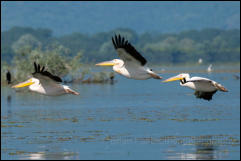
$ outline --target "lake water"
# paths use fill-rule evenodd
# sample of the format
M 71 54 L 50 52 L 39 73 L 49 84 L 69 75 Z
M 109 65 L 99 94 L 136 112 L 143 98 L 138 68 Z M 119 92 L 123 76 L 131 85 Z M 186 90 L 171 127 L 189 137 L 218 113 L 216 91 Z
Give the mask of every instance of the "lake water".
M 236 74 L 240 76 L 240 72 L 236 73 L 213 73 L 209 75 L 205 73 L 191 73 L 191 76 L 203 76 L 215 80 L 225 86 L 230 92 L 218 92 L 213 96 L 213 100 L 209 101 L 195 98 L 193 90 L 180 86 L 178 82 L 162 83 L 161 81 L 152 79 L 146 80 L 131 80 L 120 76 L 116 76 L 117 83 L 113 85 L 107 84 L 94 84 L 88 85 L 68 84 L 74 89 L 82 93 L 78 96 L 70 95 L 65 95 L 57 97 L 51 97 L 29 92 L 18 92 L 6 86 L 1 88 L 1 159 L 240 159 L 240 80 L 233 77 Z M 162 75 L 164 79 L 175 75 L 178 73 L 167 73 Z

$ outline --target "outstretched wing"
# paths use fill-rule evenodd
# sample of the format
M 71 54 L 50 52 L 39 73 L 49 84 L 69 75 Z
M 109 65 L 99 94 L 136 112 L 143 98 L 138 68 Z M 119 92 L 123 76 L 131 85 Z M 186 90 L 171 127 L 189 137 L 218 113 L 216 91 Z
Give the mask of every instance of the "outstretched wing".
M 145 65 L 147 61 L 129 42 L 119 35 L 115 35 L 114 39 L 112 36 L 112 41 L 115 48 L 120 58 L 126 63 L 137 63 L 143 66 Z
M 206 78 L 200 77 L 193 77 L 186 82 L 199 82 L 212 83 L 212 80 Z
M 44 65 L 41 70 L 40 68 L 40 65 L 38 64 L 37 66 L 36 62 L 34 62 L 35 72 L 31 74 L 33 75 L 33 76 L 41 80 L 49 81 L 50 80 L 57 82 L 62 82 L 61 78 L 57 76 L 53 75 L 49 72 L 44 70 L 45 69 Z
M 216 90 L 212 92 L 207 92 L 195 91 L 194 96 L 195 94 L 196 98 L 200 98 L 210 101 L 212 98 L 213 94 L 215 94 L 217 90 Z
M 228 92 L 228 91 L 225 87 L 218 83 L 212 80 L 206 78 L 198 77 L 192 77 L 191 79 L 186 82 L 199 82 L 210 83 L 210 85 L 214 86 L 216 89 L 224 92 Z

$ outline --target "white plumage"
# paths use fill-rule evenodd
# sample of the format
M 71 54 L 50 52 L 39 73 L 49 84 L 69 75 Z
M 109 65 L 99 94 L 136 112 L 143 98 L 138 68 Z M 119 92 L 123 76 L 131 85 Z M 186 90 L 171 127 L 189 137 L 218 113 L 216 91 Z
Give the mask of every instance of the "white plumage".
M 202 98 L 206 100 L 211 100 L 214 93 L 215 94 L 218 90 L 223 92 L 227 92 L 228 90 L 220 84 L 214 81 L 207 78 L 199 77 L 194 77 L 190 78 L 190 75 L 187 73 L 182 73 L 178 75 L 165 80 L 165 81 L 162 82 L 168 82 L 173 81 L 180 80 L 180 85 L 186 87 L 188 87 L 194 90 L 195 90 L 195 94 L 197 98 Z
M 128 78 L 133 79 L 143 80 L 151 78 L 157 79 L 161 79 L 163 78 L 154 72 L 149 68 L 145 66 L 146 62 L 147 62 L 145 58 L 137 51 L 135 49 L 131 44 L 119 35 L 112 39 L 113 44 L 117 52 L 120 59 L 114 59 L 110 61 L 107 61 L 96 64 L 96 65 L 101 66 L 113 66 L 113 70 L 118 73 Z
M 40 71 L 40 67 L 38 64 L 38 67 L 34 61 L 35 71 L 32 75 L 33 75 L 33 77 L 24 82 L 18 84 L 13 86 L 12 88 L 19 88 L 29 86 L 29 88 L 31 91 L 46 95 L 57 96 L 57 95 L 70 94 L 79 95 L 79 93 L 69 88 L 68 86 L 64 85 L 61 84 L 62 80 L 58 77 L 53 75 L 47 71 L 44 70 L 44 66 Z

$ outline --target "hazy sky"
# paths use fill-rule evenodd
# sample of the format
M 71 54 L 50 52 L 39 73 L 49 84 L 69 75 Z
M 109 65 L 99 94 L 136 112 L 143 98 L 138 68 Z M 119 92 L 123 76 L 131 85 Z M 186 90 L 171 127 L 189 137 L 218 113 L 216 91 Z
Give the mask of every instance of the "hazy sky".
M 55 2 L 45 2 L 41 1 L 33 2 L 19 1 L 15 2 L 9 1 L 5 2 L 1 1 L 1 31 L 7 30 L 14 26 L 22 26 L 38 28 L 50 28 L 56 35 L 76 32 L 91 33 L 109 31 L 119 27 L 132 29 L 138 33 L 158 31 L 159 32 L 176 32 L 189 29 L 200 29 L 208 27 L 223 28 L 223 29 L 240 28 L 240 2 L 181 2 L 177 1 L 167 2 L 93 2 Z

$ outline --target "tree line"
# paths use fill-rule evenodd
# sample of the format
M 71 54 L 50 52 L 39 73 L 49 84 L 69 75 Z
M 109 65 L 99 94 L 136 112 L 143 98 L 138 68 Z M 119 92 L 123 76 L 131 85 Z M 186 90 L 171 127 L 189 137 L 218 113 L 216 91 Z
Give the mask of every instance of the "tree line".
M 196 62 L 200 57 L 208 63 L 223 62 L 237 62 L 240 58 L 240 30 L 236 29 L 228 30 L 213 29 L 193 30 L 185 31 L 178 33 L 167 33 L 163 34 L 159 33 L 155 34 L 151 33 L 146 33 L 138 35 L 136 32 L 130 29 L 118 29 L 107 32 L 98 33 L 91 35 L 80 33 L 75 33 L 58 37 L 53 36 L 52 31 L 48 29 L 36 29 L 24 27 L 13 27 L 12 29 L 2 32 L 1 37 L 1 59 L 11 64 L 14 57 L 19 53 L 37 49 L 42 51 L 59 50 L 59 55 L 63 54 L 70 58 L 82 54 L 82 62 L 87 63 L 95 63 L 104 60 L 118 57 L 112 44 L 111 37 L 116 34 L 120 34 L 126 38 L 149 62 L 156 64 L 161 64 L 191 63 Z
M 33 62 L 35 61 L 48 67 L 49 71 L 61 77 L 70 76 L 72 81 L 76 78 L 83 81 L 85 76 L 92 72 L 88 69 L 80 69 L 82 64 L 91 64 L 111 59 L 118 58 L 116 51 L 114 49 L 111 39 L 115 34 L 119 34 L 123 36 L 152 64 L 163 64 L 161 65 L 173 64 L 196 63 L 200 58 L 203 59 L 204 63 L 240 63 L 240 30 L 236 29 L 231 30 L 209 29 L 184 31 L 179 33 L 167 33 L 163 34 L 159 33 L 154 34 L 152 33 L 137 34 L 134 30 L 120 28 L 107 32 L 103 32 L 90 35 L 81 33 L 75 33 L 58 37 L 53 36 L 53 31 L 41 28 L 37 29 L 26 27 L 13 27 L 12 29 L 2 32 L 1 37 L 1 74 L 5 73 L 7 69 L 11 68 L 14 73 L 15 78 L 20 79 L 24 79 L 33 68 Z M 97 75 L 95 80 L 100 80 Z M 104 74 L 108 77 L 108 73 Z M 100 79 L 104 80 L 107 78 L 102 78 Z

